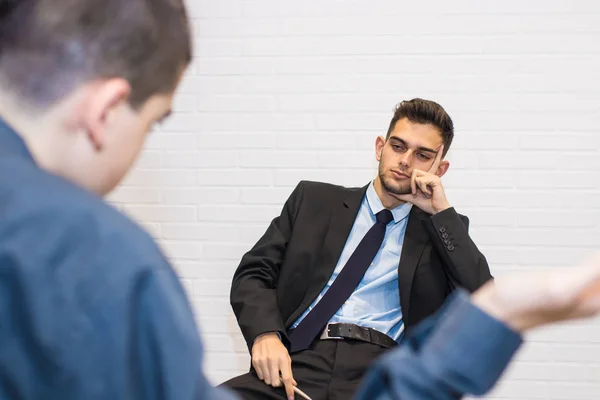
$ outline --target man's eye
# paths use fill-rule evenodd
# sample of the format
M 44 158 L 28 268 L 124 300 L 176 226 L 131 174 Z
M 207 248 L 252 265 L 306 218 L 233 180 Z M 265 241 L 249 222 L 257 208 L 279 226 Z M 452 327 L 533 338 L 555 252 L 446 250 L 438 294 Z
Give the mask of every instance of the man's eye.
M 430 159 L 431 158 L 427 155 L 422 153 L 420 153 L 419 152 L 418 157 L 425 161 Z
M 404 150 L 404 147 L 399 145 L 392 145 L 392 146 L 394 150 L 398 150 L 399 151 Z

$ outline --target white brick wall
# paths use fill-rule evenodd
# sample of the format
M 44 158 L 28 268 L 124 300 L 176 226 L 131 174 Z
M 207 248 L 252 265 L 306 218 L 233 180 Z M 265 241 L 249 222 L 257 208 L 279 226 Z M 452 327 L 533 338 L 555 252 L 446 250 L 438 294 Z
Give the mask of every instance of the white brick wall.
M 457 133 L 450 155 L 452 166 L 444 182 L 451 202 L 471 219 L 473 237 L 487 256 L 495 276 L 511 271 L 572 264 L 583 258 L 600 245 L 600 2 L 593 0 L 486 1 L 466 0 L 421 2 L 349 0 L 188 0 L 196 35 L 196 57 L 176 99 L 174 118 L 152 135 L 137 168 L 111 199 L 147 226 L 169 252 L 194 303 L 207 349 L 207 370 L 215 384 L 247 370 L 250 361 L 228 303 L 230 279 L 241 255 L 257 240 L 299 180 L 312 179 L 361 186 L 374 176 L 373 144 L 377 135 L 385 132 L 395 103 L 418 96 L 433 99 L 445 106 L 455 121 Z M 489 399 L 600 399 L 600 321 L 563 326 L 536 332 Z

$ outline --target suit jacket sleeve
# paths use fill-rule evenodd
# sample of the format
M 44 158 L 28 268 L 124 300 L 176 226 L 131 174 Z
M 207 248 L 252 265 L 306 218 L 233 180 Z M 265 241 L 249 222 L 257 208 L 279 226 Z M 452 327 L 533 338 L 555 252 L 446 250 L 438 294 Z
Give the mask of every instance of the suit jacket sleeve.
M 284 259 L 287 245 L 292 234 L 294 223 L 303 196 L 303 182 L 300 182 L 286 202 L 279 216 L 272 220 L 267 230 L 251 250 L 244 255 L 233 277 L 230 299 L 232 307 L 243 335 L 250 350 L 256 337 L 263 333 L 275 331 L 279 333 L 283 340 L 287 341 L 284 324 L 278 306 L 276 295 L 276 289 L 280 268 Z
M 457 213 L 455 209 L 452 207 L 429 218 L 426 228 L 433 243 L 444 264 L 453 289 L 460 287 L 472 293 L 492 278 L 487 261 L 470 237 L 468 232 L 469 222 L 468 218 Z
M 499 321 L 493 318 L 472 304 L 466 291 L 459 289 L 450 296 L 443 307 L 433 316 L 419 324 L 417 328 L 401 345 L 384 356 L 370 369 L 355 399 L 360 400 L 378 400 L 391 399 L 414 400 L 448 400 L 459 399 L 465 394 L 478 396 L 487 393 L 497 382 L 508 364 L 522 343 L 522 337 Z

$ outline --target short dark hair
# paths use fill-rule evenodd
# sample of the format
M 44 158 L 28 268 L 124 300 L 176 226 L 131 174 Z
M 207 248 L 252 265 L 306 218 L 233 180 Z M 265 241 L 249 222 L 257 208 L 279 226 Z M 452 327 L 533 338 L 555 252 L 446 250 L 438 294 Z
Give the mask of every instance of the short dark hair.
M 453 121 L 441 105 L 433 101 L 416 98 L 411 100 L 403 101 L 396 106 L 393 117 L 390 123 L 386 137 L 386 141 L 394 129 L 397 122 L 402 119 L 405 118 L 414 123 L 427 124 L 431 125 L 438 129 L 442 138 L 444 149 L 443 155 L 445 156 L 451 145 L 454 135 L 454 130 Z
M 0 81 L 4 89 L 14 94 L 29 105 L 38 108 L 48 107 L 68 94 L 83 82 L 101 78 L 123 77 L 131 84 L 132 92 L 128 102 L 136 109 L 153 95 L 170 93 L 175 88 L 180 74 L 192 59 L 192 46 L 186 10 L 182 0 L 0 0 Z

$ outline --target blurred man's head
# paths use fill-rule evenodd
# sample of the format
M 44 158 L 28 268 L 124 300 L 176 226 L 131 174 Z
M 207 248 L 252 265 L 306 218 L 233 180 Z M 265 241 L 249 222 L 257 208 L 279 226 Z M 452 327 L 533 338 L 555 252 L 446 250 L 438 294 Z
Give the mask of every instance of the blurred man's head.
M 186 12 L 182 0 L 0 0 L 0 116 L 23 136 L 37 161 L 41 166 L 99 194 L 106 194 L 116 186 L 131 166 L 142 148 L 147 132 L 170 112 L 172 97 L 182 75 L 192 58 L 192 47 Z
M 376 158 L 379 163 L 377 182 L 387 193 L 398 195 L 411 193 L 410 177 L 414 169 L 427 171 L 431 168 L 438 150 L 443 144 L 443 156 L 445 156 L 451 145 L 454 134 L 453 121 L 440 104 L 419 98 L 401 102 L 396 108 L 385 138 L 381 136 L 376 139 Z M 444 175 L 449 167 L 449 162 L 444 160 L 434 173 L 439 176 Z

